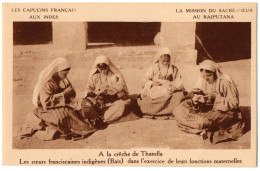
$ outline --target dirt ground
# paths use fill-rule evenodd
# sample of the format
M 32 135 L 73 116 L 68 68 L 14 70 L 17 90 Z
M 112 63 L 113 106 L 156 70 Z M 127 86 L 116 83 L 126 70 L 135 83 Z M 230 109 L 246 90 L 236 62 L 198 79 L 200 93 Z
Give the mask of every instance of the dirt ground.
M 15 137 L 24 122 L 28 113 L 34 109 L 31 101 L 33 90 L 41 70 L 57 57 L 66 57 L 72 66 L 69 77 L 77 92 L 77 97 L 82 97 L 82 93 L 88 80 L 88 74 L 95 58 L 101 54 L 108 56 L 121 70 L 125 78 L 130 94 L 138 94 L 141 89 L 141 81 L 147 68 L 153 59 L 155 52 L 155 46 L 122 47 L 111 47 L 95 48 L 84 51 L 60 51 L 50 50 L 48 45 L 42 47 L 32 46 L 14 46 L 13 77 L 13 148 L 21 149 L 56 148 L 64 149 L 71 148 L 76 149 L 80 148 L 93 149 L 117 149 L 140 148 L 160 148 L 183 149 L 245 149 L 250 148 L 251 131 L 249 131 L 237 141 L 233 141 L 225 142 L 213 145 L 207 140 L 203 141 L 200 136 L 184 133 L 178 129 L 175 120 L 154 120 L 143 118 L 137 119 L 129 115 L 128 119 L 133 121 L 123 122 L 109 125 L 106 129 L 97 131 L 85 139 L 77 141 L 59 139 L 51 141 L 44 141 L 31 138 L 19 140 Z M 244 113 L 250 121 L 250 86 L 250 81 L 251 59 L 225 62 L 219 64 L 222 71 L 229 74 L 236 83 L 240 94 L 240 103 Z M 195 83 L 199 75 L 198 66 L 186 63 L 182 64 L 176 63 L 183 77 L 185 88 L 189 91 Z

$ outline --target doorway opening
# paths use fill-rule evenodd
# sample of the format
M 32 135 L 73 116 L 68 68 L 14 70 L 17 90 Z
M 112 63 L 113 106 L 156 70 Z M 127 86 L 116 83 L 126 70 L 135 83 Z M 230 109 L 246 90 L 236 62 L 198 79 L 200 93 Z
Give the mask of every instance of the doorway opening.
M 195 43 L 195 47 L 198 51 L 198 58 L 197 62 L 199 63 L 208 58 L 209 58 L 208 53 L 214 61 L 219 62 L 230 61 L 242 59 L 251 59 L 251 22 L 197 22 L 196 25 L 196 34 L 197 38 Z M 199 42 L 201 41 L 203 45 Z

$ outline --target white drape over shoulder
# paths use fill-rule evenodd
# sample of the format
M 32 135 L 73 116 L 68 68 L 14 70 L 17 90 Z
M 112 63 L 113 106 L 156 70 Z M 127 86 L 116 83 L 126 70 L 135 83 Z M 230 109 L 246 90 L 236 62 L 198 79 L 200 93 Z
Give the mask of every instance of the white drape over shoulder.
M 45 68 L 42 70 L 39 76 L 38 80 L 34 89 L 32 101 L 33 105 L 37 106 L 37 101 L 38 97 L 43 85 L 51 79 L 54 73 L 64 70 L 71 67 L 70 66 L 70 65 L 66 59 L 64 58 L 58 57 L 60 58 L 57 58 L 53 61 Z

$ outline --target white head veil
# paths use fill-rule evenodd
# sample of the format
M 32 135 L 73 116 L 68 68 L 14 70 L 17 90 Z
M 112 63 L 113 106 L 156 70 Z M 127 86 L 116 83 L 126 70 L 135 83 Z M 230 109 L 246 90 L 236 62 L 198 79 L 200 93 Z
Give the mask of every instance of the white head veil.
M 58 58 L 57 58 L 53 61 L 45 68 L 42 70 L 39 76 L 38 80 L 34 89 L 33 95 L 32 102 L 35 106 L 38 106 L 37 102 L 39 94 L 41 90 L 43 85 L 51 79 L 54 73 L 65 70 L 65 69 L 70 68 L 70 66 L 68 62 L 65 58 L 60 58 L 62 57 Z
M 219 68 L 218 64 L 210 60 L 205 60 L 199 65 L 201 70 L 202 69 L 203 69 L 211 71 L 215 73 L 217 78 L 216 83 L 218 85 L 219 85 L 221 79 L 223 79 L 229 81 L 234 88 L 234 89 L 237 93 L 238 95 L 238 92 L 236 88 L 235 84 L 231 77 L 228 75 L 223 73 Z M 199 88 L 203 90 L 206 85 L 206 80 L 201 77 L 200 77 L 196 85 L 196 88 Z M 218 87 L 220 86 L 216 86 Z
M 224 79 L 228 80 L 228 81 L 232 82 L 232 80 L 230 76 L 226 74 L 223 73 L 219 68 L 218 64 L 210 60 L 205 60 L 201 63 L 200 64 L 200 69 L 203 69 L 211 71 L 215 73 L 217 77 L 217 78 Z
M 121 74 L 120 70 L 109 60 L 109 58 L 103 55 L 101 55 L 97 57 L 90 71 L 89 78 L 93 75 L 98 71 L 97 69 L 97 65 L 103 63 L 109 66 L 109 69 L 116 75 Z
M 98 71 L 97 69 L 97 65 L 103 63 L 104 63 L 109 66 L 110 71 L 114 74 L 121 79 L 124 85 L 123 86 L 125 91 L 128 93 L 127 87 L 125 81 L 121 72 L 110 60 L 109 58 L 103 55 L 101 55 L 97 57 L 90 71 L 89 78 L 90 79 L 92 75 L 93 75 Z
M 157 63 L 159 60 L 161 56 L 167 54 L 165 55 L 170 55 L 171 58 L 171 56 L 169 48 L 165 47 L 161 48 L 158 49 L 160 50 L 158 50 L 156 55 L 153 61 L 153 64 Z

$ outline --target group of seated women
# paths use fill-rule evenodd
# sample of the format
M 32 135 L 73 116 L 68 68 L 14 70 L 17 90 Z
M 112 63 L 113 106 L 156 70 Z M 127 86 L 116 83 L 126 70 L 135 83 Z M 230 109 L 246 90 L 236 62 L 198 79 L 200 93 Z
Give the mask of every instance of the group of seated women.
M 243 122 L 239 108 L 239 97 L 237 89 L 231 77 L 221 72 L 218 66 L 215 62 L 208 60 L 203 61 L 199 66 L 201 75 L 197 84 L 192 91 L 187 92 L 183 83 L 181 74 L 177 67 L 171 63 L 171 54 L 168 48 L 159 49 L 151 66 L 145 75 L 144 80 L 140 94 L 134 99 L 130 99 L 128 90 L 123 76 L 119 69 L 105 56 L 102 55 L 97 57 L 90 71 L 86 88 L 84 92 L 84 98 L 79 101 L 76 97 L 75 89 L 67 77 L 71 68 L 67 60 L 63 58 L 57 58 L 45 68 L 41 72 L 33 93 L 33 97 L 32 101 L 35 106 L 35 111 L 28 116 L 24 125 L 21 130 L 20 138 L 34 135 L 45 140 L 49 140 L 53 139 L 55 135 L 60 137 L 79 139 L 84 137 L 100 129 L 104 129 L 107 125 L 119 120 L 124 117 L 126 108 L 133 103 L 141 110 L 141 117 L 156 119 L 175 119 L 179 128 L 183 131 L 200 135 L 205 139 L 209 136 L 212 143 L 215 143 L 229 139 L 237 140 L 243 133 Z

